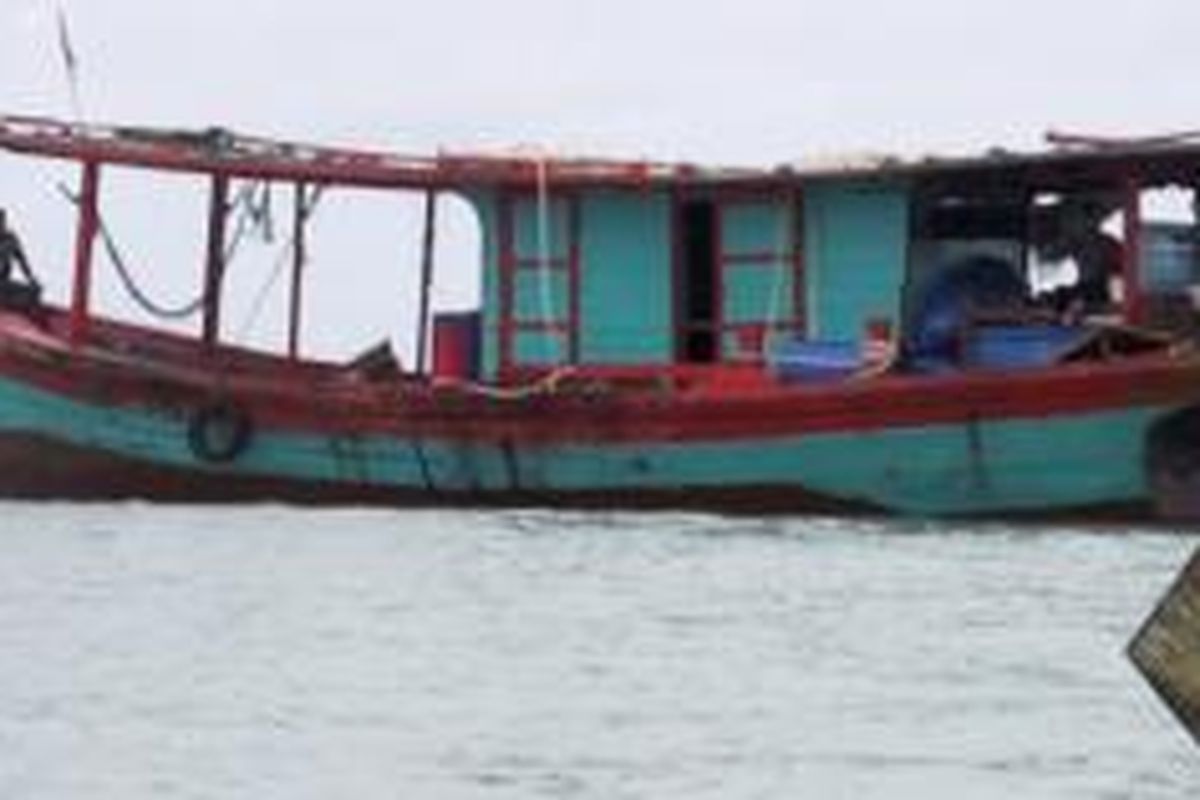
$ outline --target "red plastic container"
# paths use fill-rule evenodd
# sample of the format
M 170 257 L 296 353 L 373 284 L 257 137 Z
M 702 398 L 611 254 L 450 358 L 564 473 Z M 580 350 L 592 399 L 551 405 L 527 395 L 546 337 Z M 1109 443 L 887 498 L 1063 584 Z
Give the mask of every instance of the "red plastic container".
M 435 377 L 473 380 L 478 378 L 480 355 L 480 314 L 476 311 L 466 312 L 445 312 L 436 315 L 433 322 L 433 373 Z

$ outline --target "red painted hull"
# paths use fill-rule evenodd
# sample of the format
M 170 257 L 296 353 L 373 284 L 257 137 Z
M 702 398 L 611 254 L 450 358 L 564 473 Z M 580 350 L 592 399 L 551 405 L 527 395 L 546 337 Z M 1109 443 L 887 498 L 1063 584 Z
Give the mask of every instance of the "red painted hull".
M 774 382 L 760 367 L 637 370 L 592 368 L 497 391 L 403 377 L 371 379 L 343 365 L 309 362 L 294 364 L 282 358 L 227 348 L 210 353 L 189 339 L 123 325 L 94 322 L 92 344 L 74 353 L 66 342 L 64 318 L 52 313 L 40 329 L 18 315 L 0 314 L 0 376 L 79 401 L 115 407 L 192 409 L 207 397 L 231 397 L 251 409 L 259 425 L 318 433 L 395 435 L 493 443 L 505 439 L 528 444 L 564 442 L 670 442 L 713 441 L 875 430 L 954 423 L 1081 414 L 1143 406 L 1187 406 L 1200 401 L 1200 356 L 1163 351 L 1101 363 L 1077 363 L 1039 370 L 963 373 L 935 377 L 899 375 L 804 386 Z

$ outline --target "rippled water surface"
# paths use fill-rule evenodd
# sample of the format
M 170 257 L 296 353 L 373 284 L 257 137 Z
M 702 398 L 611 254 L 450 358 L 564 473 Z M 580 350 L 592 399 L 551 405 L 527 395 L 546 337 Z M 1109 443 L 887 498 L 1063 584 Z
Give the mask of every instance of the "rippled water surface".
M 1164 532 L 784 519 L 732 520 L 680 515 L 316 511 L 0 504 L 0 798 L 909 798 L 1179 798 L 1200 796 L 1200 758 L 1124 659 L 1123 646 L 1197 543 L 1197 538 Z

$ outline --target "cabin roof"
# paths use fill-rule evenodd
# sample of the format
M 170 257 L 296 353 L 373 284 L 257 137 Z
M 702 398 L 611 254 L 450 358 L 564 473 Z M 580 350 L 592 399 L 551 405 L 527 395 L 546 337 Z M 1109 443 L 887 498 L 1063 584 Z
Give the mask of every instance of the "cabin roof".
M 1051 189 L 1089 183 L 1110 183 L 1134 177 L 1142 183 L 1180 183 L 1191 185 L 1200 181 L 1200 131 L 1135 139 L 1111 139 L 1047 134 L 1049 148 L 1038 152 L 1015 152 L 996 148 L 978 156 L 905 158 L 890 156 L 800 162 L 767 168 L 703 167 L 685 163 L 544 156 L 537 153 L 484 154 L 443 152 L 433 156 L 412 156 L 390 152 L 330 147 L 241 135 L 221 128 L 198 130 L 82 124 L 37 117 L 0 115 L 0 149 L 50 158 L 245 178 L 384 188 L 447 189 L 536 186 L 543 180 L 557 187 L 785 186 L 817 180 L 916 180 L 967 185 L 992 183 L 1030 185 Z

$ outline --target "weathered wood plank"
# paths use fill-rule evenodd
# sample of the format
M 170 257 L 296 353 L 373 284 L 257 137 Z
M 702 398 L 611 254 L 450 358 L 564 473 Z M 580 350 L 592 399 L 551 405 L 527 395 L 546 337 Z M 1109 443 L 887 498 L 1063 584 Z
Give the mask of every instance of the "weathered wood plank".
M 1128 653 L 1131 660 L 1200 746 L 1200 547 L 1188 564 L 1159 603 L 1154 612 L 1129 644 Z

